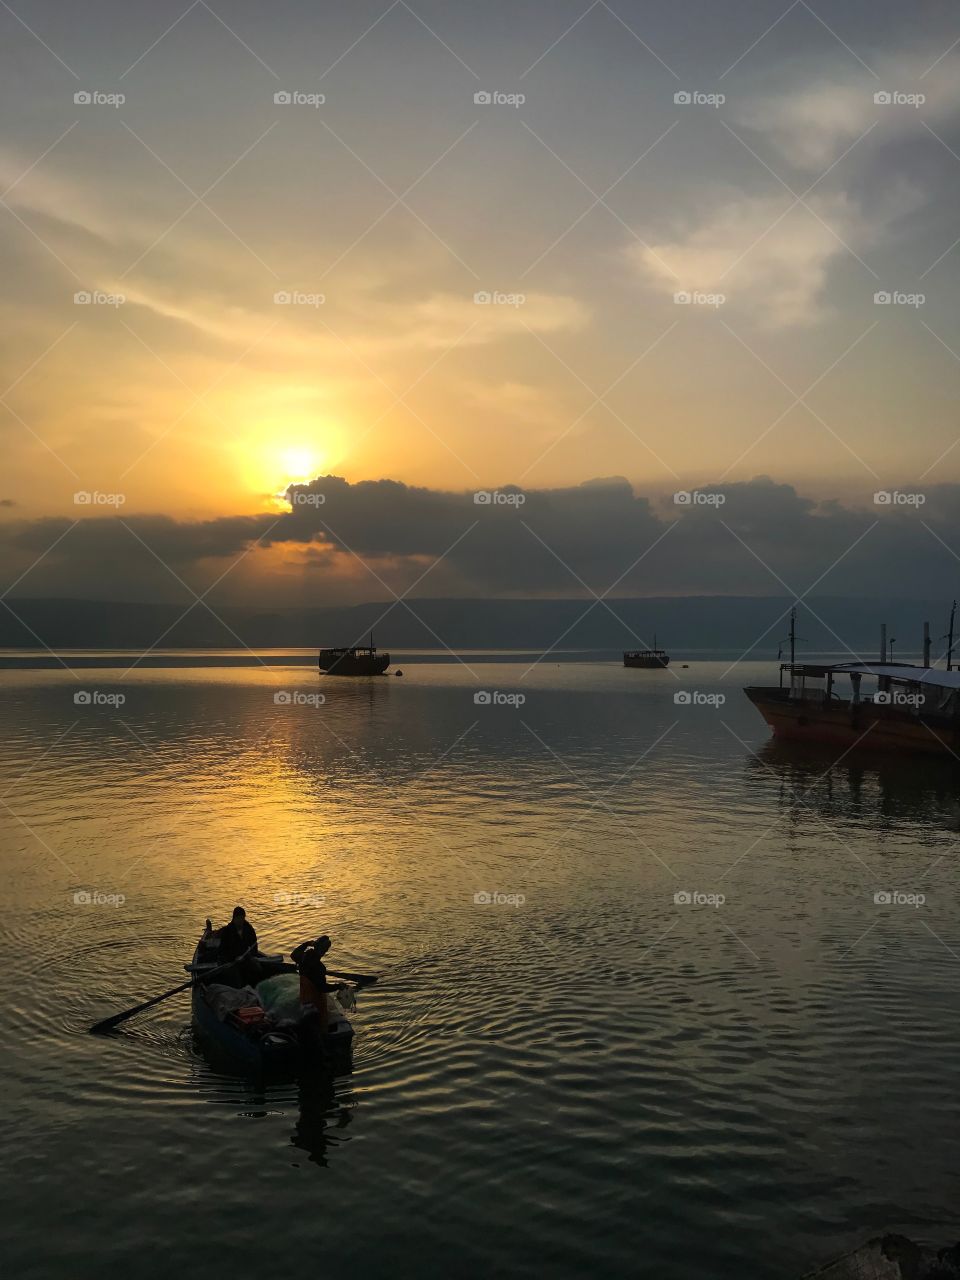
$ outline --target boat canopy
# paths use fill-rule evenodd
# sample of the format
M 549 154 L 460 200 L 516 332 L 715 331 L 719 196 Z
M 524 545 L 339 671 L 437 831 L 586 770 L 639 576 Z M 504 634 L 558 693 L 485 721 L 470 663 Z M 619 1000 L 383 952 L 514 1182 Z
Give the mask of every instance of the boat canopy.
M 941 669 L 920 667 L 909 664 L 873 663 L 850 662 L 837 664 L 794 664 L 791 669 L 787 663 L 787 669 L 810 676 L 843 675 L 859 675 L 908 683 L 925 684 L 940 688 L 960 689 L 960 670 L 945 671 Z

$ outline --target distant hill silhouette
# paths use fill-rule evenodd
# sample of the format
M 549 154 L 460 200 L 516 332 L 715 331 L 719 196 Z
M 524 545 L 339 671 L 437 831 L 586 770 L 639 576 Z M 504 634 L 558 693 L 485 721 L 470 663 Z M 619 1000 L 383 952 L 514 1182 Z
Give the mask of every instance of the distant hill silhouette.
M 793 601 L 785 597 L 743 598 L 720 596 L 610 600 L 609 609 L 588 599 L 419 599 L 400 603 L 276 610 L 214 605 L 217 618 L 199 605 L 182 618 L 185 605 L 21 598 L 7 601 L 13 613 L 0 609 L 0 648 L 120 648 L 124 649 L 230 647 L 318 647 L 363 641 L 372 625 L 377 645 L 386 648 L 520 649 L 615 650 L 657 640 L 677 658 L 686 652 L 742 651 L 755 645 L 758 657 L 774 653 L 789 627 L 785 615 Z M 937 639 L 946 631 L 950 602 L 819 597 L 799 606 L 798 630 L 805 642 L 799 652 L 843 652 L 843 645 L 872 657 L 878 645 L 879 624 L 885 620 L 899 656 L 920 652 L 922 621 L 930 620 L 935 655 L 944 649 Z

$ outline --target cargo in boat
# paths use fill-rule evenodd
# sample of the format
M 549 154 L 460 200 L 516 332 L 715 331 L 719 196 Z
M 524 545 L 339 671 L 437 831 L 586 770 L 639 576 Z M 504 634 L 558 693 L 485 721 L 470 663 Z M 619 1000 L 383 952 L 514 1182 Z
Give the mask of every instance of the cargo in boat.
M 186 966 L 196 977 L 192 992 L 192 1010 L 194 1026 L 202 1043 L 216 1056 L 240 1071 L 260 1073 L 295 1072 L 349 1056 L 353 1035 L 352 1024 L 334 995 L 327 994 L 328 1019 L 326 1033 L 315 1035 L 313 1022 L 302 1007 L 294 1009 L 293 1016 L 277 1017 L 264 1008 L 256 987 L 281 974 L 295 975 L 295 966 L 284 962 L 282 957 L 257 956 L 260 981 L 253 987 L 240 986 L 238 977 L 231 985 L 229 971 L 225 974 L 217 962 L 218 937 L 203 937 L 198 942 L 191 965 Z M 236 991 L 237 1001 L 223 1000 L 224 992 Z M 218 970 L 209 980 L 204 975 Z

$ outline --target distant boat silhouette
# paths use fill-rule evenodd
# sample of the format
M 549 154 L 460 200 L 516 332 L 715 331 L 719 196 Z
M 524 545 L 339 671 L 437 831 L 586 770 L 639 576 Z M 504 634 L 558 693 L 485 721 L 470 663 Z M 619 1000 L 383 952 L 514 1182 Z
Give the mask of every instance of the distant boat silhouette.
M 656 647 L 656 635 L 654 635 L 654 647 L 650 649 L 641 649 L 623 652 L 623 666 L 630 668 L 653 669 L 662 669 L 668 667 L 670 658 L 666 651 Z
M 390 665 L 390 655 L 387 651 L 379 653 L 373 643 L 372 631 L 369 645 L 320 649 L 318 661 L 319 669 L 327 674 L 350 676 L 367 676 L 383 674 Z

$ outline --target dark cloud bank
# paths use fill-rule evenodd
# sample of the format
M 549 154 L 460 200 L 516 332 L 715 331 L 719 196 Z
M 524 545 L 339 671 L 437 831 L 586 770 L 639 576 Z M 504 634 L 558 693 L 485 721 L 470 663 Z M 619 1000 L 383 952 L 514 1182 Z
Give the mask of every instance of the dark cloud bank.
M 388 585 L 401 595 L 420 574 L 427 574 L 410 596 L 420 616 L 430 604 L 448 643 L 548 643 L 556 638 L 558 621 L 574 620 L 593 593 L 607 592 L 626 628 L 599 605 L 569 639 L 574 643 L 629 643 L 631 630 L 666 625 L 667 616 L 693 640 L 698 629 L 719 627 L 733 644 L 744 643 L 733 618 L 748 618 L 748 630 L 796 594 L 849 602 L 835 624 L 859 629 L 868 613 L 857 600 L 892 609 L 897 601 L 925 601 L 945 615 L 960 579 L 960 486 L 905 487 L 885 503 L 866 491 L 861 504 L 813 501 L 767 478 L 703 490 L 684 503 L 640 497 L 618 477 L 564 489 L 523 491 L 506 488 L 477 503 L 474 494 L 428 490 L 385 480 L 351 484 L 334 476 L 290 489 L 290 512 L 182 522 L 162 515 L 85 515 L 72 530 L 70 519 L 6 520 L 0 527 L 8 586 L 30 568 L 8 601 L 18 610 L 45 611 L 43 639 L 61 645 L 63 629 L 79 628 L 76 643 L 93 643 L 95 612 L 64 597 L 112 603 L 113 643 L 144 643 L 127 602 L 164 608 L 193 600 L 176 578 L 201 591 L 245 552 L 251 552 L 208 597 L 219 615 L 232 608 L 248 643 L 313 643 L 320 622 L 347 628 L 383 612 L 344 612 L 345 601 L 391 599 Z M 264 557 L 254 544 L 266 550 L 281 543 L 295 555 L 298 571 L 283 589 L 263 599 Z M 174 633 L 179 643 L 227 643 L 226 633 L 208 634 L 213 620 L 203 607 L 194 608 L 190 624 Z M 429 642 L 429 628 L 416 630 L 409 611 L 395 605 L 392 624 L 404 643 Z M 736 597 L 725 605 L 677 600 L 651 608 L 653 597 Z M 32 644 L 8 615 L 0 641 Z M 283 615 L 287 608 L 311 620 L 309 640 Z M 477 602 L 464 610 L 450 604 L 461 597 Z M 343 590 L 349 570 L 354 580 L 352 598 Z M 705 634 L 703 645 L 728 642 Z M 373 567 L 377 576 L 366 576 L 359 562 Z M 916 629 L 912 608 L 903 623 Z

